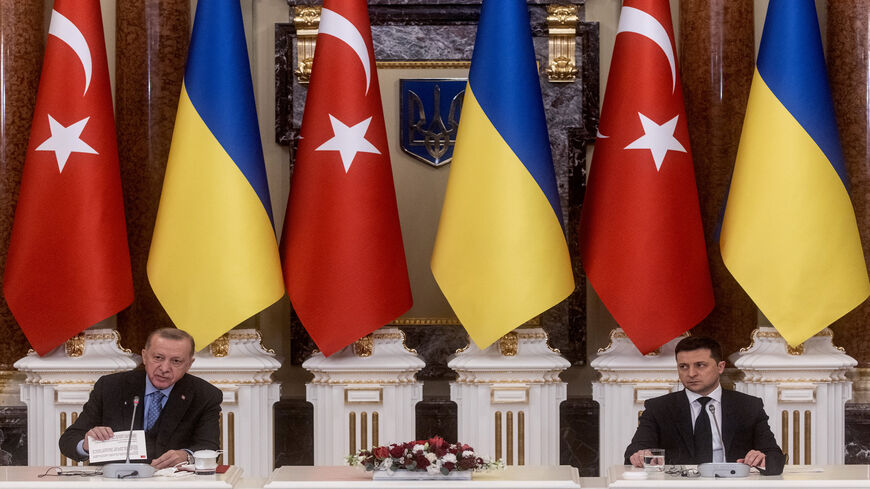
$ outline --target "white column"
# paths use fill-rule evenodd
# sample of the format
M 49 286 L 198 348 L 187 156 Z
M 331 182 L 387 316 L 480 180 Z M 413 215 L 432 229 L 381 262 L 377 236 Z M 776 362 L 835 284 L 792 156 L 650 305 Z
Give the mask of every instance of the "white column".
M 472 342 L 467 349 L 458 353 L 447 365 L 458 374 L 457 380 L 451 383 L 451 398 L 458 406 L 458 442 L 466 443 L 485 456 L 504 459 L 508 465 L 548 465 L 559 459 L 559 405 L 567 397 L 567 387 L 558 374 L 570 366 L 569 362 L 547 345 L 547 335 L 542 328 L 519 328 L 483 351 Z
M 845 375 L 858 362 L 833 344 L 833 332 L 826 328 L 797 348 L 790 348 L 775 328 L 762 326 L 752 332 L 752 344 L 729 358 L 743 374 L 743 378 L 735 383 L 735 389 L 762 398 L 773 431 L 780 445 L 789 456 L 788 464 L 844 464 L 845 404 L 852 396 L 852 383 Z
M 16 362 L 13 366 L 26 375 L 25 382 L 20 387 L 22 401 L 27 405 L 28 417 L 28 465 L 60 465 L 62 461 L 58 446 L 59 437 L 65 428 L 71 424 L 81 411 L 97 379 L 103 375 L 133 369 L 139 364 L 141 358 L 120 346 L 118 332 L 109 328 L 88 330 L 42 357 L 31 351 L 28 355 Z M 74 463 L 63 457 L 67 465 Z
M 226 335 L 196 354 L 190 373 L 206 380 L 222 390 L 223 394 L 221 421 L 221 434 L 224 463 L 241 467 L 247 477 L 267 477 L 274 468 L 274 427 L 273 405 L 280 398 L 280 386 L 272 382 L 272 374 L 282 365 L 275 353 L 262 347 L 260 332 L 255 329 L 230 330 Z
M 591 366 L 602 375 L 597 382 L 593 382 L 593 399 L 599 403 L 599 441 L 599 474 L 606 474 L 608 466 L 624 464 L 624 452 L 637 428 L 637 421 L 645 400 L 682 389 L 677 373 L 674 347 L 685 335 L 675 338 L 653 353 L 642 355 L 621 328 L 611 330 L 609 345 L 599 351 Z
M 306 398 L 314 406 L 314 465 L 343 465 L 345 456 L 364 448 L 398 442 L 406 442 L 415 439 L 415 406 L 422 398 L 422 383 L 416 381 L 416 373 L 426 365 L 416 352 L 404 346 L 404 333 L 396 327 L 384 327 L 367 337 L 327 358 L 318 352 L 303 363 L 302 367 L 314 374 L 314 379 L 306 385 Z

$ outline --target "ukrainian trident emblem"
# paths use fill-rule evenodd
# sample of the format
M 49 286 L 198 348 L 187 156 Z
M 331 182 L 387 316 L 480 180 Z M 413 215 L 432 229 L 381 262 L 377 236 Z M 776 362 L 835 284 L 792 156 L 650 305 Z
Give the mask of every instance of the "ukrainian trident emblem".
M 466 81 L 453 79 L 401 79 L 400 84 L 401 101 L 400 106 L 401 147 L 403 151 L 419 160 L 436 167 L 449 163 L 452 158 Z

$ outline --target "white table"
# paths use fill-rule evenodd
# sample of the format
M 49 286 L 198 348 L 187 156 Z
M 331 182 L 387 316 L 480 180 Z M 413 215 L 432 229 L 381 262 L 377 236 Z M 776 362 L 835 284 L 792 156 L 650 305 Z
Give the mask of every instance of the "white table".
M 202 475 L 192 475 L 181 477 L 155 477 L 140 479 L 110 479 L 99 476 L 46 476 L 39 479 L 38 475 L 45 473 L 48 467 L 42 466 L 1 466 L 0 471 L 0 489 L 46 489 L 51 488 L 74 489 L 214 489 L 232 489 L 241 477 L 242 471 L 239 467 L 231 466 L 226 473 L 206 476 Z
M 751 473 L 747 478 L 689 478 L 661 473 L 650 473 L 648 479 L 631 480 L 623 478 L 622 474 L 627 470 L 631 470 L 631 466 L 613 466 L 608 469 L 607 479 L 609 488 L 653 488 L 657 489 L 670 488 L 694 488 L 703 487 L 708 489 L 783 488 L 832 488 L 837 489 L 870 488 L 870 465 L 835 465 L 815 466 L 787 465 L 782 475 L 776 476 L 763 476 L 757 473 Z
M 581 479 L 576 468 L 569 466 L 511 466 L 502 470 L 474 473 L 470 481 L 450 480 L 446 481 L 432 480 L 402 481 L 397 480 L 385 481 L 372 481 L 372 472 L 365 472 L 362 468 L 339 466 L 284 466 L 275 470 L 265 484 L 265 489 L 431 489 L 439 488 L 452 489 L 576 489 L 581 487 Z

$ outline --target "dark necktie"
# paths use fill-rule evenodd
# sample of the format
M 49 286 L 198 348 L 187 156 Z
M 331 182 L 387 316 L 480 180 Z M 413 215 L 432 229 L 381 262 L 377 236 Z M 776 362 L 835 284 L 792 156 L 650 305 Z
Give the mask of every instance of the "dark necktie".
M 158 419 L 162 409 L 162 401 L 164 397 L 163 393 L 159 391 L 154 391 L 149 394 L 149 406 L 146 414 L 145 425 L 145 430 L 147 431 L 151 429 Z
M 695 460 L 698 464 L 712 462 L 712 435 L 710 421 L 706 407 L 708 402 L 713 399 L 705 396 L 697 399 L 701 406 L 701 410 L 695 421 L 694 430 Z

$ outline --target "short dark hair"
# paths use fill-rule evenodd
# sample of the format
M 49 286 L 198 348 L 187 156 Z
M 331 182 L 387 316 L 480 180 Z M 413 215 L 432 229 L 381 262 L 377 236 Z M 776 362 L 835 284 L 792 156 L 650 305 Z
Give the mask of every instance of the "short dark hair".
M 176 340 L 189 340 L 191 347 L 191 357 L 194 356 L 196 350 L 194 338 L 187 332 L 173 327 L 165 327 L 152 331 L 146 339 L 145 350 L 149 347 L 152 337 L 157 336 L 165 339 Z
M 722 348 L 718 342 L 713 338 L 702 336 L 689 336 L 679 341 L 675 348 L 675 355 L 683 351 L 692 351 L 700 349 L 708 349 L 717 364 L 723 360 Z

